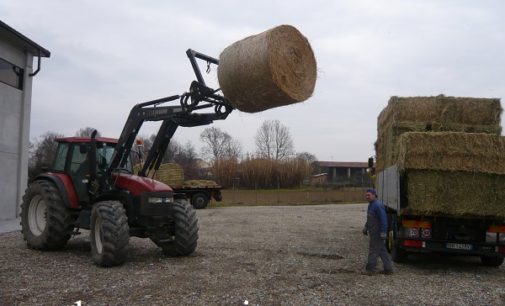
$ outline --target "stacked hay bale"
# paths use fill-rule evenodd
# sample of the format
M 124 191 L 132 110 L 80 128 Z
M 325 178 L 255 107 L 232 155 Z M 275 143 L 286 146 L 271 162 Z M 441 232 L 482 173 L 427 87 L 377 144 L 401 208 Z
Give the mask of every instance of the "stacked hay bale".
M 378 120 L 378 138 L 375 144 L 377 161 L 376 170 L 380 171 L 396 163 L 398 156 L 398 142 L 401 135 L 408 132 L 438 132 L 447 131 L 458 132 L 483 133 L 501 135 L 500 119 L 502 110 L 499 99 L 467 98 L 448 97 L 441 95 L 434 97 L 393 97 L 389 100 L 388 105 L 380 114 Z
M 152 177 L 152 172 L 148 173 L 148 177 L 151 177 L 156 180 L 175 188 L 218 188 L 222 187 L 214 181 L 208 180 L 190 180 L 184 181 L 184 173 L 183 169 L 179 164 L 173 163 L 162 163 L 159 168 Z M 134 170 L 136 174 L 140 170 L 141 166 L 140 164 L 134 166 Z
M 159 168 L 154 174 L 154 177 L 152 171 L 147 174 L 147 176 L 164 183 L 170 186 L 179 186 L 183 184 L 184 180 L 184 175 L 183 168 L 179 165 L 175 163 L 162 163 Z M 138 173 L 143 165 L 137 163 L 134 167 L 134 173 Z
M 220 186 L 215 181 L 209 180 L 186 180 L 188 181 L 184 181 L 182 187 L 187 188 L 219 188 Z
M 175 163 L 162 163 L 154 175 L 154 179 L 164 183 L 170 186 L 179 186 L 183 184 L 184 180 L 184 173 L 183 168 L 179 165 Z
M 378 128 L 379 137 L 376 146 L 378 172 L 392 165 L 397 165 L 404 177 L 403 185 L 406 204 L 405 213 L 439 216 L 494 216 L 505 217 L 505 140 L 501 135 L 500 117 L 502 111 L 499 99 L 481 99 L 438 96 L 439 97 L 392 98 L 379 117 Z

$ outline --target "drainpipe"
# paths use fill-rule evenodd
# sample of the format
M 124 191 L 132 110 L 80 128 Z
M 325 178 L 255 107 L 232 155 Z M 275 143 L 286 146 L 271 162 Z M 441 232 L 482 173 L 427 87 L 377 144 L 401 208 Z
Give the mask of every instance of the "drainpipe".
M 41 52 L 42 51 L 38 50 L 38 56 L 37 54 L 38 62 L 37 68 L 35 72 L 29 74 L 30 77 L 32 77 L 36 75 L 40 70 L 41 64 Z

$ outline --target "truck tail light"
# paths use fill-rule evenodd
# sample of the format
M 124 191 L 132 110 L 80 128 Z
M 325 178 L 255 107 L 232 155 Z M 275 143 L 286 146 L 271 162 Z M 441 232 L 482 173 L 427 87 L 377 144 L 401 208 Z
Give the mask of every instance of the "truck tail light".
M 422 228 L 421 231 L 421 238 L 427 239 L 431 239 L 432 235 L 431 234 L 431 228 Z
M 407 237 L 410 238 L 418 238 L 419 236 L 419 229 L 417 228 L 408 228 L 406 229 L 407 235 Z
M 488 228 L 487 232 L 494 233 L 505 233 L 505 225 L 493 225 Z
M 492 225 L 487 229 L 486 236 L 486 242 L 492 243 L 496 243 L 501 244 L 505 243 L 505 225 Z
M 402 246 L 417 248 L 424 248 L 426 244 L 425 243 L 424 241 L 416 240 L 404 240 L 402 244 L 404 245 Z
M 407 238 L 416 238 L 431 239 L 432 235 L 432 226 L 431 222 L 427 221 L 409 220 L 403 220 L 402 225 L 405 229 L 405 234 Z
M 498 246 L 500 247 L 496 247 L 496 252 L 499 253 L 505 254 L 505 246 Z
M 432 226 L 431 222 L 427 221 L 409 220 L 404 220 L 402 221 L 402 225 L 403 227 L 412 228 L 431 228 Z

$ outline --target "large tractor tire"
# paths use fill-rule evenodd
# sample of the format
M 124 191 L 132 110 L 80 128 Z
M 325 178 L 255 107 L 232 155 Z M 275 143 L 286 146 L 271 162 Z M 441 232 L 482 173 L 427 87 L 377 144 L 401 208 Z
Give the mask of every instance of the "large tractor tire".
M 173 225 L 169 232 L 161 233 L 152 236 L 151 239 L 155 244 L 162 248 L 162 252 L 167 256 L 175 257 L 182 256 L 186 256 L 194 252 L 197 246 L 198 234 L 198 223 L 195 211 L 191 205 L 184 200 L 177 200 L 173 205 Z
M 125 261 L 127 254 L 127 248 L 129 241 L 129 228 L 127 220 L 126 212 L 121 202 L 117 201 L 104 201 L 96 203 L 93 207 L 91 215 L 91 227 L 90 236 L 92 257 L 95 264 L 99 266 L 106 267 L 121 265 Z
M 191 202 L 192 206 L 196 209 L 203 209 L 207 207 L 210 199 L 208 195 L 202 192 L 201 192 L 194 194 L 191 198 Z
M 74 218 L 70 209 L 66 207 L 56 186 L 52 182 L 40 180 L 32 182 L 27 189 L 23 197 L 21 217 L 22 234 L 27 243 L 28 247 L 41 250 L 54 250 L 63 248 L 70 238 L 74 227 Z
M 485 266 L 495 267 L 499 267 L 504 262 L 504 258 L 500 256 L 481 256 L 481 263 Z

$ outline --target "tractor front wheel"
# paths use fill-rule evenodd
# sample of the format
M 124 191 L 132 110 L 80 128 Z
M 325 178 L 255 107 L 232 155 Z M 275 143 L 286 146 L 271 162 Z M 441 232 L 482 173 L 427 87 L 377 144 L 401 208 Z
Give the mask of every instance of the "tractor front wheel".
M 23 236 L 30 248 L 42 250 L 54 250 L 63 248 L 70 238 L 74 227 L 74 218 L 70 209 L 65 206 L 60 194 L 54 184 L 48 181 L 39 180 L 32 183 L 26 190 L 21 207 L 21 223 Z
M 198 234 L 198 223 L 195 211 L 191 205 L 184 200 L 177 200 L 173 205 L 173 223 L 168 232 L 160 233 L 151 236 L 151 240 L 157 245 L 162 248 L 163 254 L 174 257 L 181 256 L 185 256 L 193 253 L 197 246 Z
M 120 265 L 125 261 L 127 253 L 127 248 L 129 241 L 129 227 L 125 210 L 121 202 L 117 201 L 103 201 L 95 204 L 91 213 L 91 229 L 90 234 L 92 258 L 95 264 L 99 266 L 108 267 Z

